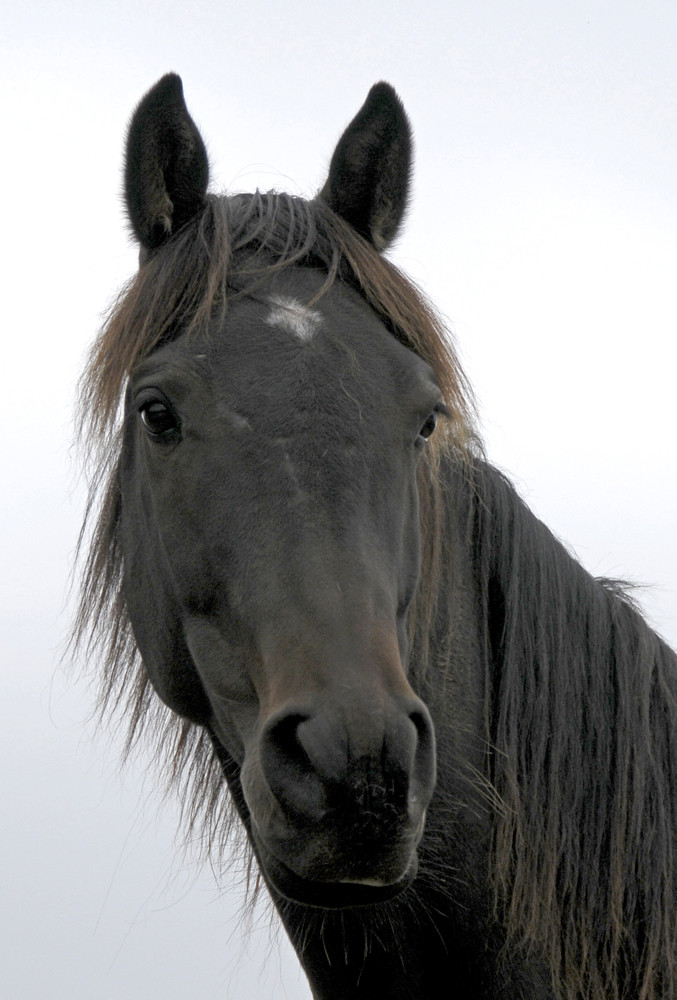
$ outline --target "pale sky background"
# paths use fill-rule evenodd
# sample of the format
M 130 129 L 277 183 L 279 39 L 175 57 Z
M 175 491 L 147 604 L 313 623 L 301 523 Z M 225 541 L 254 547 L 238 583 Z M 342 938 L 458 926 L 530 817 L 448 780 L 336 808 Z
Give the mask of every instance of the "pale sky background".
M 122 142 L 128 117 L 143 93 L 168 69 L 182 74 L 188 104 L 208 143 L 215 185 L 235 190 L 277 187 L 311 195 L 322 184 L 334 143 L 376 80 L 387 79 L 399 90 L 416 135 L 415 183 L 407 230 L 391 256 L 416 279 L 449 319 L 480 402 L 489 455 L 511 475 L 533 508 L 593 572 L 648 584 L 642 596 L 653 623 L 677 647 L 677 585 L 675 401 L 677 314 L 677 5 L 673 0 L 530 2 L 347 0 L 341 4 L 135 0 L 4 1 L 1 13 L 3 331 L 2 652 L 0 663 L 0 941 L 0 996 L 9 1000 L 308 1000 L 309 990 L 284 942 L 277 944 L 265 910 L 256 916 L 253 938 L 243 926 L 240 892 L 185 863 L 175 848 L 176 807 L 153 799 L 156 778 L 143 757 L 121 776 L 118 766 L 119 740 L 86 724 L 93 699 L 86 683 L 59 666 L 68 619 L 68 575 L 84 501 L 72 445 L 74 385 L 101 313 L 136 261 L 124 228 L 119 192 Z

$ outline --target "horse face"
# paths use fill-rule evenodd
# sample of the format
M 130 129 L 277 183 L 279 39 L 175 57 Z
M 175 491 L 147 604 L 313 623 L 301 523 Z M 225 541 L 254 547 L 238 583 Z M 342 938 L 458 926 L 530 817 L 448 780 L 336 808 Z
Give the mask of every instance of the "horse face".
M 429 714 L 407 681 L 406 616 L 418 580 L 419 540 L 416 465 L 441 399 L 428 367 L 394 339 L 357 295 L 337 285 L 308 307 L 321 279 L 311 272 L 296 271 L 233 303 L 224 327 L 203 341 L 185 338 L 160 348 L 133 373 L 128 391 L 121 479 L 125 594 L 135 636 L 155 689 L 171 708 L 208 728 L 236 786 L 234 791 L 268 882 L 285 896 L 326 906 L 391 894 L 406 886 L 416 871 L 416 850 L 434 781 L 434 738 Z

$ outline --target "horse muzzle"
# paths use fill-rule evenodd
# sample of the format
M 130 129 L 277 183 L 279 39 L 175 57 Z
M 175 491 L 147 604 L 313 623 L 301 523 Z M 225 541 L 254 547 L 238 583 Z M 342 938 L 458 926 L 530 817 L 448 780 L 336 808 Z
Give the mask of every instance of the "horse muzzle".
M 407 693 L 385 698 L 382 691 L 362 691 L 362 696 L 343 697 L 338 703 L 326 691 L 319 707 L 291 703 L 271 715 L 260 729 L 257 759 L 242 769 L 242 786 L 249 807 L 256 850 L 269 883 L 285 897 L 310 905 L 329 907 L 361 905 L 389 898 L 404 890 L 416 876 L 417 847 L 423 833 L 425 814 L 435 784 L 435 743 L 433 725 L 426 707 L 406 684 Z

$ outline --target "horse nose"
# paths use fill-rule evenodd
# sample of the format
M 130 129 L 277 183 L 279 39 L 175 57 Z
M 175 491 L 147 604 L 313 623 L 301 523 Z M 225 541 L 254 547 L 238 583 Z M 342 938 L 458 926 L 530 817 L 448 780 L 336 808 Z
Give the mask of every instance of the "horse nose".
M 264 725 L 261 735 L 261 767 L 269 788 L 285 813 L 296 821 L 321 822 L 330 814 L 341 814 L 354 825 L 367 814 L 374 831 L 381 824 L 395 822 L 418 827 L 430 799 L 435 781 L 435 741 L 432 721 L 424 703 L 414 696 L 401 703 L 379 708 L 369 707 L 367 696 L 357 705 L 323 706 L 318 712 L 291 706 L 275 713 Z

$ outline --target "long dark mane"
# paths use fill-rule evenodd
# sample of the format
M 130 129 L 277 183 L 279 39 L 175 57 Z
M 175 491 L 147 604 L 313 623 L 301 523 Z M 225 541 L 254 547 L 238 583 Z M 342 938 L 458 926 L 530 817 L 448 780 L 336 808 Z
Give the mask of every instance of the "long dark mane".
M 120 505 L 117 475 L 121 402 L 130 370 L 164 340 L 206 328 L 216 312 L 227 310 L 230 297 L 250 289 L 275 267 L 308 266 L 324 270 L 327 288 L 340 279 L 355 287 L 397 337 L 433 367 L 451 416 L 421 465 L 422 581 L 410 621 L 418 674 L 444 668 L 429 641 L 447 561 L 445 542 L 453 519 L 454 499 L 445 487 L 445 467 L 460 467 L 471 510 L 472 546 L 479 576 L 486 629 L 486 776 L 498 801 L 493 858 L 497 911 L 507 921 L 513 946 L 539 949 L 550 965 L 557 994 L 564 1000 L 619 999 L 619 984 L 634 976 L 639 1000 L 674 995 L 677 921 L 674 915 L 677 746 L 677 674 L 674 654 L 648 629 L 620 588 L 591 579 L 532 515 L 501 476 L 484 463 L 474 429 L 472 397 L 442 322 L 412 283 L 320 201 L 308 202 L 284 194 L 258 194 L 231 198 L 209 197 L 203 213 L 183 228 L 142 267 L 117 299 L 93 348 L 81 385 L 81 427 L 92 462 L 91 494 L 81 544 L 84 561 L 83 587 L 73 637 L 89 656 L 102 663 L 101 708 L 117 710 L 129 720 L 128 749 L 145 733 L 153 738 L 165 772 L 180 784 L 188 828 L 210 845 L 224 840 L 232 825 L 225 785 L 206 735 L 163 708 L 151 690 L 136 649 L 121 590 L 122 566 L 118 535 Z
M 494 860 L 499 899 L 516 944 L 540 946 L 549 962 L 557 995 L 567 998 L 674 997 L 677 877 L 674 838 L 677 827 L 677 656 L 645 623 L 625 589 L 615 581 L 593 579 L 523 504 L 511 486 L 494 470 L 487 467 L 479 475 L 475 545 L 489 625 L 487 639 L 493 665 L 491 719 L 493 782 L 503 806 L 496 828 Z

